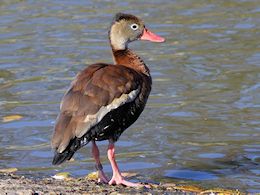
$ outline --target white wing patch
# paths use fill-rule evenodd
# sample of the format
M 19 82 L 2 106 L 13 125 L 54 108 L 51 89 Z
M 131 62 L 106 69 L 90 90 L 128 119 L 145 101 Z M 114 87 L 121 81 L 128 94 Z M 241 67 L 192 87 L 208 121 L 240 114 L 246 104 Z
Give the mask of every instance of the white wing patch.
M 114 99 L 110 104 L 106 106 L 102 106 L 96 114 L 91 115 L 87 115 L 83 122 L 84 124 L 84 129 L 81 128 L 77 129 L 76 130 L 76 137 L 81 137 L 92 127 L 101 121 L 106 114 L 124 104 L 132 101 L 136 98 L 139 93 L 140 89 L 141 88 L 137 88 L 137 89 L 132 91 L 128 94 L 123 94 L 118 98 Z

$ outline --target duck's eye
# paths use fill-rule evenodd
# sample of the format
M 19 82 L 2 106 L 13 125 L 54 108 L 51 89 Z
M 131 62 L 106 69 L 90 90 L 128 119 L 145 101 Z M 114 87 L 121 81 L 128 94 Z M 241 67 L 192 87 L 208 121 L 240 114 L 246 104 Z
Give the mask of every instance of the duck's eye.
M 131 29 L 136 30 L 139 28 L 138 24 L 137 24 L 133 23 L 135 24 L 131 24 L 130 28 L 131 26 Z

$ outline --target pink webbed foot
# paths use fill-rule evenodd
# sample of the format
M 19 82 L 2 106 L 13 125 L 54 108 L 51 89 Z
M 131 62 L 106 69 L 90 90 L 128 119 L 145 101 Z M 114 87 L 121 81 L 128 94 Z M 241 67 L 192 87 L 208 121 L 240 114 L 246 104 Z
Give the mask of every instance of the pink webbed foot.
M 118 184 L 124 185 L 130 187 L 140 187 L 144 186 L 144 185 L 137 183 L 130 182 L 125 180 L 122 176 L 113 176 L 111 180 L 109 181 L 109 185 L 114 185 L 112 184 L 120 185 Z

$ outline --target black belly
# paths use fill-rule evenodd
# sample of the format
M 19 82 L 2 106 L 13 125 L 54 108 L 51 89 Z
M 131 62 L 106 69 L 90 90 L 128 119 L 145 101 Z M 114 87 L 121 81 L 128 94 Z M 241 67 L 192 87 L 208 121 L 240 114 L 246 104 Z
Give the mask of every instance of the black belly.
M 130 102 L 125 104 L 121 106 L 116 109 L 112 110 L 104 116 L 102 120 L 96 125 L 89 130 L 82 138 L 81 136 L 81 140 L 84 139 L 89 141 L 92 140 L 100 141 L 105 140 L 112 139 L 113 141 L 117 141 L 120 136 L 123 132 L 126 129 L 136 121 L 140 115 L 144 108 L 145 104 L 146 103 L 142 102 L 137 98 L 134 102 Z

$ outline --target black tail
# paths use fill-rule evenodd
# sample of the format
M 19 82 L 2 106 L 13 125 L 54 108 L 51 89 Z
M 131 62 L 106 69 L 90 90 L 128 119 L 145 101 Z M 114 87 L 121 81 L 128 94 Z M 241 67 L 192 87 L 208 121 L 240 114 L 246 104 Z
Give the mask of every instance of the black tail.
M 52 163 L 54 165 L 58 165 L 62 163 L 67 160 L 70 160 L 74 154 L 76 152 L 74 151 L 65 151 L 61 153 L 55 152 L 55 153 Z
M 87 144 L 90 140 L 90 139 L 79 138 L 75 138 L 73 139 L 72 139 L 66 149 L 61 153 L 60 153 L 56 151 L 52 162 L 53 165 L 58 165 L 62 163 L 67 160 L 70 160 L 76 151 L 82 147 L 83 146 Z

